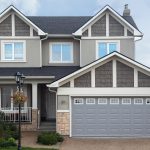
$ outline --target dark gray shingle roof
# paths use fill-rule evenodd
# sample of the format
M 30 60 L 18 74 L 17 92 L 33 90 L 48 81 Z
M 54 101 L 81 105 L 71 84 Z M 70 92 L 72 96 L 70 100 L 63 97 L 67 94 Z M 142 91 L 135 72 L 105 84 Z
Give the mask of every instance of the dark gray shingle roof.
M 22 73 L 26 76 L 55 76 L 55 79 L 53 80 L 57 80 L 69 74 L 73 73 L 73 72 L 78 70 L 79 69 L 81 68 L 78 66 L 44 66 L 40 68 L 0 68 L 0 76 L 15 76 L 13 75 L 17 72 L 21 72 Z
M 73 16 L 67 17 L 61 16 L 63 17 L 58 16 L 54 17 L 48 16 L 27 16 L 28 20 L 29 19 L 41 29 L 45 32 L 51 34 L 71 34 L 78 30 L 81 27 L 89 20 L 93 17 L 91 16 Z M 134 27 L 137 29 L 138 29 L 132 17 L 130 16 L 126 16 L 128 17 L 123 16 L 123 18 L 127 21 Z

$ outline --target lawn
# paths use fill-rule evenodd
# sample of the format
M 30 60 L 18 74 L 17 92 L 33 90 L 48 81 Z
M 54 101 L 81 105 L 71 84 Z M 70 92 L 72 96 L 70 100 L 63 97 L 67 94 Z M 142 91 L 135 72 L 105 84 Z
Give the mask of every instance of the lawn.
M 55 150 L 57 149 L 53 149 L 41 148 L 22 148 L 22 150 Z M 17 148 L 18 147 L 14 147 L 10 148 L 0 148 L 0 150 L 16 150 Z

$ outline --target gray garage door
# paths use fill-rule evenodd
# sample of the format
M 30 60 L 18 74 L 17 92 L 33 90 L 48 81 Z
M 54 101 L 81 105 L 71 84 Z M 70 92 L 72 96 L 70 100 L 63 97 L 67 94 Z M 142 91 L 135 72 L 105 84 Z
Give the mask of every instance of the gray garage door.
M 127 136 L 142 137 L 150 137 L 150 98 L 99 98 L 101 97 L 94 98 L 73 97 L 72 100 L 72 136 L 124 136 L 129 137 Z

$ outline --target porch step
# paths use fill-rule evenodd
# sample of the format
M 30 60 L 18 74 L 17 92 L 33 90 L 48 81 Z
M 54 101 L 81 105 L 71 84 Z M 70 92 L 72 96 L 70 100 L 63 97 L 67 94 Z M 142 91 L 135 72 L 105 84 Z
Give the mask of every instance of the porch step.
M 39 128 L 39 131 L 56 131 L 56 122 L 42 122 Z

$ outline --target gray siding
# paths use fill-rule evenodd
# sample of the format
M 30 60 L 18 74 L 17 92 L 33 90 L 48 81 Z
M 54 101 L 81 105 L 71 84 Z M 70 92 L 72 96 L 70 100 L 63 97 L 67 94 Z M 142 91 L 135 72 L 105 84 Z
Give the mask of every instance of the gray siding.
M 140 72 L 138 72 L 138 86 L 141 87 L 150 87 L 150 76 L 147 75 Z
M 117 87 L 134 87 L 134 69 L 118 61 L 117 62 Z
M 87 37 L 88 35 L 88 30 L 89 29 L 85 30 L 82 34 L 83 37 Z
M 79 66 L 80 62 L 79 64 L 80 60 L 80 45 L 79 41 L 72 39 L 50 39 L 43 41 L 42 46 L 42 54 L 43 66 Z M 49 46 L 50 42 L 73 42 L 73 56 L 74 62 L 72 63 L 49 63 L 49 59 L 50 55 L 49 53 L 50 51 Z
M 29 25 L 28 25 L 17 16 L 15 14 L 15 35 L 18 36 L 30 36 L 30 29 Z
M 91 36 L 106 36 L 106 15 L 104 15 L 104 16 L 91 26 Z
M 33 36 L 38 36 L 38 31 L 37 33 L 34 29 L 33 31 Z
M 8 17 L 3 21 L 0 23 L 0 36 L 11 36 L 12 34 L 12 29 L 11 20 L 11 16 Z
M 134 36 L 134 34 L 128 30 L 127 31 L 127 36 Z
M 70 87 L 70 82 L 68 82 L 64 84 L 59 87 Z
M 40 39 L 28 39 L 30 40 L 25 40 L 26 42 L 26 62 L 1 62 L 0 60 L 0 67 L 40 67 L 41 63 L 40 65 Z M 1 59 L 1 55 L 0 53 L 0 57 Z M 1 44 L 0 46 L 1 49 Z M 0 42 L 1 43 L 1 40 Z
M 112 87 L 112 61 L 109 62 L 95 69 L 95 86 L 98 87 Z
M 109 32 L 110 36 L 124 36 L 124 27 L 115 19 L 110 15 L 109 16 Z
M 91 87 L 91 72 L 89 72 L 75 79 L 74 80 L 74 87 Z

